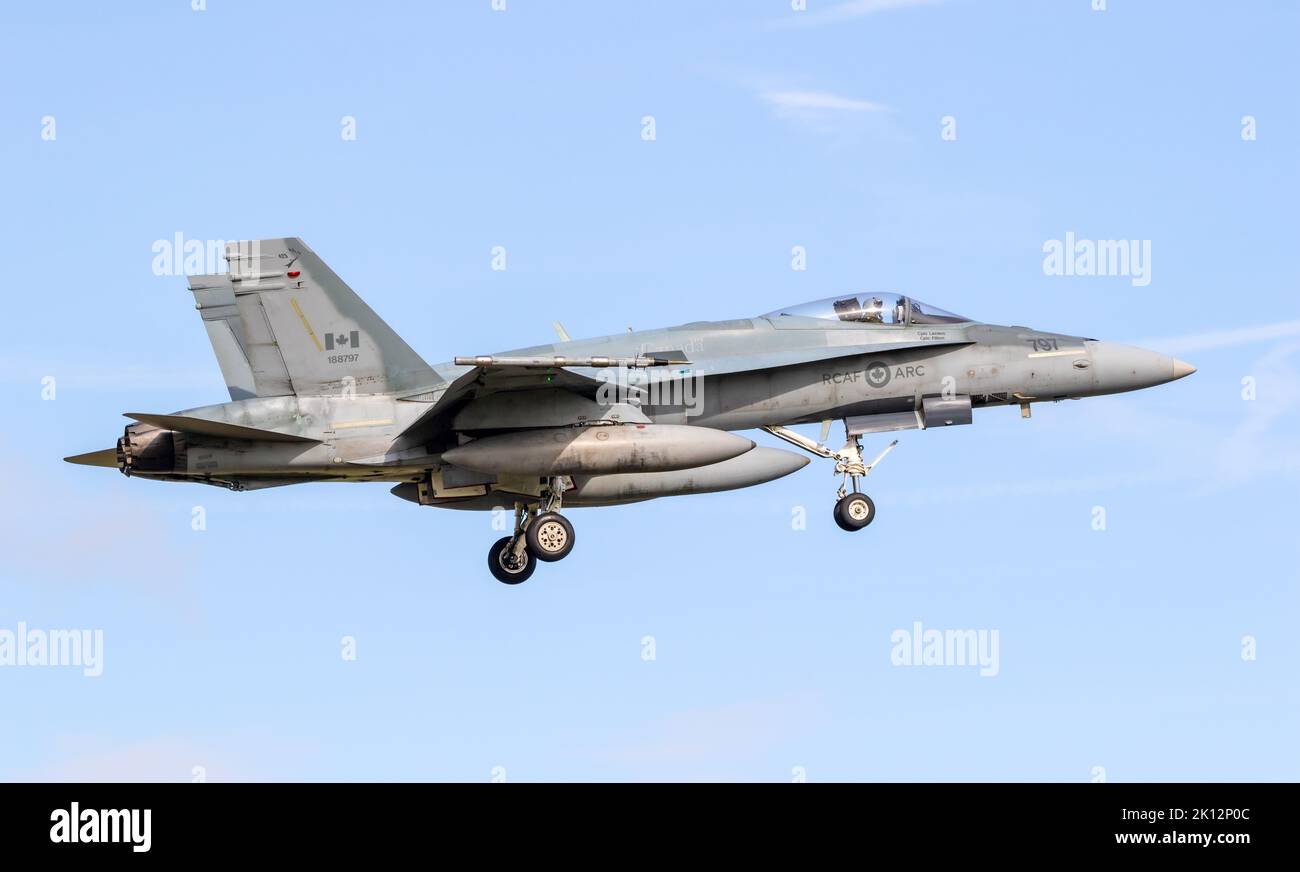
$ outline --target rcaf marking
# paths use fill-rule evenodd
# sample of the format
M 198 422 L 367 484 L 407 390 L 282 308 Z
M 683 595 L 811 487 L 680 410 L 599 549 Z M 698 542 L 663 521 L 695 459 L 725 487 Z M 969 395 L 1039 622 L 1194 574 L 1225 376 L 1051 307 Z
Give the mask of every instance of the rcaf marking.
M 823 384 L 843 384 L 856 383 L 863 380 L 873 389 L 881 389 L 887 386 L 892 379 L 925 377 L 925 365 L 904 365 L 892 366 L 883 362 L 877 361 L 869 364 L 864 370 L 848 371 L 822 374 Z

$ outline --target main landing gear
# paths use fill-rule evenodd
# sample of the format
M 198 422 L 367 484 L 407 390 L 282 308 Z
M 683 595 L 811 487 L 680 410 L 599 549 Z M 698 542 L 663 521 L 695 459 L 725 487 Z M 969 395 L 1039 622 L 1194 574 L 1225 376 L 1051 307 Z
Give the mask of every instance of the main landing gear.
M 515 503 L 514 533 L 510 536 L 504 537 L 493 544 L 488 555 L 489 569 L 497 580 L 507 584 L 518 584 L 528 579 L 535 570 L 538 562 L 556 562 L 569 555 L 575 545 L 575 534 L 573 526 L 560 512 L 564 482 L 563 477 L 552 477 L 541 497 L 540 503 L 530 505 L 522 502 Z
M 897 444 L 897 440 L 892 441 L 869 465 L 862 462 L 860 435 L 849 431 L 846 421 L 846 444 L 837 451 L 830 450 L 823 444 L 782 426 L 769 426 L 761 428 L 773 435 L 815 455 L 835 461 L 835 473 L 844 475 L 843 481 L 837 492 L 837 499 L 833 514 L 835 522 L 841 529 L 851 532 L 863 529 L 875 519 L 876 511 L 873 501 L 859 490 L 859 483 Z M 829 422 L 826 422 L 821 439 L 826 439 Z M 851 481 L 852 491 L 847 490 Z

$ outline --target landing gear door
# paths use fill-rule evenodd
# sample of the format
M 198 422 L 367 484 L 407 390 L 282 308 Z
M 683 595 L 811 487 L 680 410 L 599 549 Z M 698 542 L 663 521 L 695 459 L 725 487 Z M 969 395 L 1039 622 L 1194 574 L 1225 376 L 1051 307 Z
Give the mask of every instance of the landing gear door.
M 849 437 L 911 429 L 921 429 L 925 426 L 920 411 L 905 411 L 907 412 L 886 413 L 858 416 L 845 417 L 846 430 Z

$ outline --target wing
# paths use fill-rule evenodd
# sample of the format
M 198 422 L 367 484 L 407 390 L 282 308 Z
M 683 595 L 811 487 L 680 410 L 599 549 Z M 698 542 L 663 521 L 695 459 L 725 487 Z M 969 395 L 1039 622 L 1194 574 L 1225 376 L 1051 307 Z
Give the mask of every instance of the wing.
M 569 392 L 593 400 L 602 383 L 601 379 L 558 366 L 535 366 L 493 363 L 464 367 L 445 387 L 435 391 L 399 397 L 400 401 L 427 403 L 429 407 L 399 438 L 389 452 L 393 452 L 431 443 L 440 444 L 448 440 L 451 419 L 469 402 L 499 393 L 535 390 L 552 390 Z

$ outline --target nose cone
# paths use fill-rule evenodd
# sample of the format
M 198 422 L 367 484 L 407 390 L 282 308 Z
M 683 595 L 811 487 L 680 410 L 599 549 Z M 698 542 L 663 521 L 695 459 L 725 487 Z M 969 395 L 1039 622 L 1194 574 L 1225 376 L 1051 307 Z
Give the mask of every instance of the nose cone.
M 1091 342 L 1089 345 L 1099 392 L 1108 393 L 1136 390 L 1161 384 L 1182 378 L 1195 372 L 1195 367 L 1175 358 L 1142 348 L 1107 342 Z

